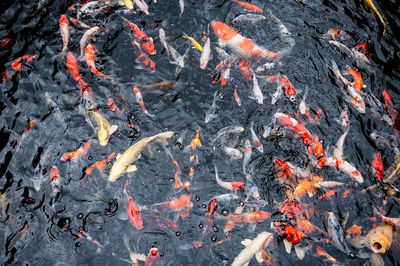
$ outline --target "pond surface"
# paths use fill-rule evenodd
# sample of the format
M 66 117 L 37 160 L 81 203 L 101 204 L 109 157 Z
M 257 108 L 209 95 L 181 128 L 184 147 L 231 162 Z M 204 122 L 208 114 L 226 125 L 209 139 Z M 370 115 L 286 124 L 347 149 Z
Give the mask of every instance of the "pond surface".
M 163 265 L 230 265 L 245 247 L 241 242 L 246 239 L 255 239 L 262 231 L 273 234 L 248 250 L 250 265 L 258 265 L 255 255 L 263 247 L 261 262 L 279 265 L 363 264 L 369 261 L 384 261 L 386 265 L 399 265 L 398 233 L 393 229 L 393 240 L 385 255 L 374 255 L 368 244 L 364 247 L 357 245 L 376 226 L 382 226 L 382 220 L 373 209 L 389 217 L 400 218 L 398 182 L 379 182 L 391 174 L 389 167 L 398 161 L 398 108 L 400 101 L 400 43 L 397 33 L 400 29 L 400 8 L 397 1 L 374 1 L 386 24 L 386 36 L 382 37 L 383 27 L 377 16 L 365 9 L 362 1 L 267 1 L 250 1 L 264 12 L 249 11 L 235 1 L 194 1 L 162 0 L 148 3 L 148 16 L 136 7 L 132 10 L 117 1 L 87 5 L 87 1 L 18 0 L 0 4 L 0 71 L 2 75 L 0 109 L 1 144 L 0 179 L 0 260 L 3 265 L 132 265 L 129 251 L 141 254 L 139 264 L 157 265 L 159 255 Z M 144 146 L 139 159 L 135 160 L 136 171 L 124 172 L 114 183 L 108 180 L 117 156 L 142 139 L 167 131 L 174 131 L 164 146 L 158 138 Z M 87 39 L 95 51 L 94 64 L 99 73 L 92 72 L 84 58 L 79 60 L 81 39 L 87 30 L 84 26 L 100 28 Z M 199 59 L 209 57 L 194 46 L 184 33 L 195 39 L 204 51 L 209 37 L 211 54 L 207 65 L 201 69 Z M 119 127 L 109 137 L 107 145 L 100 145 L 97 132 L 100 123 L 110 133 L 112 124 Z M 64 54 L 59 22 L 62 15 L 66 16 L 66 25 L 61 27 L 69 35 Z M 151 40 L 135 36 L 124 18 L 137 25 Z M 238 126 L 238 132 L 217 135 L 227 126 Z M 358 94 L 365 103 L 365 112 L 357 110 Z M 150 55 L 144 48 L 151 41 L 157 53 Z M 341 156 L 338 141 L 348 131 Z M 184 66 L 175 65 L 173 56 L 183 56 Z M 334 61 L 338 66 L 342 79 L 331 70 Z M 165 31 L 166 48 L 160 40 L 160 29 Z M 342 110 L 347 110 L 348 123 L 341 121 Z M 134 85 L 140 90 L 144 103 L 139 101 Z M 380 155 L 385 173 L 381 175 L 378 161 Z M 344 33 L 326 34 L 330 29 L 340 29 Z M 155 71 L 148 70 L 150 60 L 154 61 Z M 285 243 L 294 246 L 289 254 L 286 250 Z M 256 43 L 262 52 L 258 53 L 251 43 Z M 348 75 L 349 68 L 360 74 Z

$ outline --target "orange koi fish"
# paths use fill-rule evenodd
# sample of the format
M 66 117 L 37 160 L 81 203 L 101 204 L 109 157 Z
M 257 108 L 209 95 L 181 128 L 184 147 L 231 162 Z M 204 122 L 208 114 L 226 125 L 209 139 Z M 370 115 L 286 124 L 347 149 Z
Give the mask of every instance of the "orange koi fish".
M 33 129 L 36 124 L 37 121 L 35 120 L 30 120 L 24 130 L 22 134 L 23 135 L 27 134 L 29 132 Z
M 61 160 L 64 161 L 73 161 L 86 155 L 89 150 L 91 143 L 91 139 L 89 139 L 89 140 L 85 145 L 74 151 L 66 153 L 63 156 L 62 154 Z
M 353 234 L 352 235 L 352 237 L 356 237 L 360 235 L 361 235 L 362 231 L 361 232 L 362 228 L 363 227 L 356 225 L 354 225 L 350 227 L 346 230 L 346 234 L 349 235 Z
M 201 141 L 200 140 L 200 130 L 199 127 L 196 131 L 195 138 L 191 141 L 190 146 L 191 149 L 194 150 L 198 147 L 201 147 L 202 145 Z
M 371 44 L 370 40 L 369 42 L 365 42 L 361 44 L 355 46 L 354 49 L 366 55 L 366 56 L 370 56 L 374 55 L 369 52 L 369 51 Z
M 239 96 L 237 92 L 237 88 L 235 88 L 234 91 L 234 96 L 235 100 L 239 107 L 240 105 L 241 107 L 241 101 Z
M 103 173 L 108 163 L 111 162 L 115 155 L 115 152 L 114 152 L 109 155 L 108 155 L 106 159 L 99 161 L 98 161 L 94 163 L 85 170 L 85 173 L 89 175 L 92 173 L 95 168 L 97 168 L 100 173 Z
M 18 71 L 23 69 L 23 65 L 26 64 L 30 63 L 32 60 L 38 57 L 38 55 L 24 55 L 15 60 L 11 65 L 14 71 Z
M 251 212 L 243 213 L 243 215 L 234 215 L 222 216 L 222 218 L 233 222 L 236 223 L 253 223 L 251 224 L 263 222 L 271 216 L 271 214 L 270 212 L 262 211 L 258 211 L 256 212 Z
M 248 60 L 244 58 L 238 63 L 238 65 L 243 77 L 248 80 L 251 81 L 252 79 L 252 73 L 250 64 Z
M 137 60 L 140 64 L 142 69 L 143 68 L 146 71 L 150 73 L 154 73 L 156 69 L 155 68 L 155 64 L 146 53 L 145 54 L 139 46 L 138 46 L 137 42 L 136 42 L 132 40 L 132 45 L 135 47 L 137 55 L 138 56 Z
M 242 2 L 237 0 L 234 0 L 232 1 L 238 4 L 244 8 L 245 9 L 249 11 L 260 12 L 258 13 L 263 13 L 263 10 L 260 8 L 252 4 L 246 2 Z
M 153 118 L 154 117 L 156 116 L 154 115 L 149 113 L 145 107 L 144 104 L 143 100 L 142 95 L 139 89 L 135 84 L 134 86 L 134 93 L 136 101 L 139 105 L 145 114 Z
M 59 22 L 61 35 L 63 40 L 63 48 L 59 56 L 63 58 L 66 52 L 68 47 L 69 33 L 69 23 L 68 18 L 64 15 L 63 14 L 60 18 Z
M 278 74 L 278 75 L 267 76 L 263 77 L 269 82 L 272 83 L 276 83 L 277 81 L 277 79 L 280 83 L 285 92 L 286 96 L 292 101 L 294 101 L 296 96 L 296 91 L 293 85 L 286 76 L 283 76 Z
M 70 74 L 77 82 L 83 86 L 81 89 L 81 94 L 82 96 L 84 92 L 87 91 L 90 98 L 93 98 L 93 95 L 91 87 L 85 82 L 83 80 L 79 73 L 79 68 L 80 68 L 77 61 L 72 52 L 69 52 L 67 56 L 67 60 L 66 65 L 67 63 L 67 69 Z
M 124 193 L 126 194 L 127 200 L 126 205 L 126 209 L 129 221 L 138 229 L 136 230 L 141 230 L 143 229 L 143 225 L 142 220 L 141 213 L 135 203 L 132 197 L 130 196 L 128 190 L 127 192 L 127 187 L 129 183 L 129 181 L 127 180 L 124 187 Z
M 372 169 L 375 174 L 376 178 L 380 181 L 381 181 L 384 174 L 384 167 L 382 161 L 382 159 L 380 153 L 375 153 L 374 156 L 374 158 L 372 162 Z
M 95 55 L 97 51 L 97 49 L 94 45 L 88 44 L 85 49 L 85 59 L 86 63 L 91 71 L 93 73 L 100 77 L 110 79 L 110 77 L 103 74 L 98 70 L 97 69 L 95 65 Z
M 310 133 L 302 124 L 292 117 L 286 114 L 282 113 L 275 113 L 274 117 L 284 126 L 289 128 L 294 131 L 294 133 L 300 136 L 303 140 L 306 145 L 311 145 L 312 142 Z
M 344 31 L 336 29 L 330 29 L 325 33 L 324 33 L 322 38 L 325 39 L 339 41 L 343 41 L 348 40 L 352 37 Z
M 242 57 L 249 58 L 253 57 L 255 58 L 272 59 L 276 59 L 282 55 L 278 52 L 279 53 L 269 51 L 255 44 L 250 40 L 244 37 L 234 30 L 227 25 L 222 22 L 216 21 L 211 21 L 212 27 L 219 40 L 219 44 L 222 48 L 226 46 Z
M 133 23 L 129 21 L 125 18 L 121 16 L 120 16 L 125 22 L 128 26 L 129 25 L 132 31 L 134 38 L 135 36 L 136 41 L 140 46 L 140 48 L 151 55 L 157 54 L 156 53 L 156 52 L 152 39 L 147 36 L 138 26 Z
M 348 67 L 346 72 L 347 74 L 352 76 L 354 80 L 354 87 L 356 90 L 357 91 L 361 91 L 365 86 L 364 84 L 363 86 L 362 78 L 361 74 L 357 71 L 350 67 Z
M 384 104 L 384 107 L 390 118 L 393 124 L 394 131 L 396 139 L 398 138 L 398 129 L 399 123 L 398 118 L 398 114 L 394 104 L 391 96 L 388 91 L 384 90 L 382 93 L 383 100 Z
M 166 209 L 169 209 L 173 211 L 178 211 L 182 219 L 183 219 L 188 215 L 190 210 L 193 206 L 193 204 L 191 201 L 191 196 L 188 194 L 183 194 L 177 199 L 161 203 L 154 204 L 149 207 L 146 207 L 147 209 L 152 210 L 157 209 L 161 211 L 166 211 Z

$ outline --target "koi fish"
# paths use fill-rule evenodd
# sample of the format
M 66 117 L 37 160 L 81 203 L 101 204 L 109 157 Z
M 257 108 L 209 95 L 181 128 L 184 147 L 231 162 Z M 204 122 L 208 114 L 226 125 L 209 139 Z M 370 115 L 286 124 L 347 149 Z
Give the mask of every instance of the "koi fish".
M 241 101 L 239 96 L 237 92 L 237 88 L 235 88 L 234 91 L 234 96 L 235 100 L 239 107 L 240 105 L 241 107 Z
M 16 59 L 11 65 L 12 69 L 15 71 L 19 71 L 23 69 L 23 65 L 26 64 L 30 63 L 32 60 L 38 57 L 38 55 L 25 55 Z
M 252 147 L 249 140 L 245 140 L 244 149 L 243 168 L 243 172 L 246 176 L 246 169 L 251 157 L 252 151 Z
M 231 68 L 232 64 L 236 59 L 237 58 L 231 58 L 227 64 L 222 70 L 221 79 L 221 87 L 222 87 L 228 82 Z
M 135 40 L 131 40 L 132 44 L 134 47 L 138 56 L 136 60 L 139 64 L 140 62 L 140 67 L 136 67 L 139 68 L 141 68 L 150 73 L 154 73 L 156 69 L 155 68 L 155 64 L 146 53 L 143 52 Z
M 400 227 L 400 218 L 395 218 L 387 217 L 378 212 L 375 208 L 374 210 L 374 214 L 381 218 L 383 222 L 394 227 L 394 228 L 399 229 Z
M 350 49 L 348 47 L 341 43 L 336 41 L 330 40 L 329 43 L 337 47 L 341 52 L 345 53 L 349 56 L 350 56 L 356 61 L 356 65 L 359 67 L 364 69 L 368 71 L 371 71 L 372 64 L 371 63 L 367 57 L 362 53 L 355 49 L 354 48 Z
M 260 141 L 254 131 L 254 123 L 252 120 L 251 122 L 250 125 L 251 123 L 250 129 L 254 145 L 259 152 L 262 153 L 263 153 L 263 147 Z
M 211 21 L 212 27 L 219 40 L 219 44 L 222 48 L 226 46 L 232 50 L 241 57 L 249 58 L 254 57 L 254 58 L 271 59 L 276 59 L 283 55 L 279 52 L 272 52 L 265 49 L 253 43 L 248 39 L 244 37 L 224 23 L 217 21 Z
M 83 29 L 90 29 L 90 26 L 84 23 L 79 20 L 74 18 L 70 18 L 70 21 L 76 26 Z
M 373 117 L 378 119 L 386 123 L 390 126 L 393 126 L 393 123 L 390 117 L 386 114 L 383 106 L 381 102 L 372 94 L 365 94 L 367 95 L 367 99 L 369 103 L 371 112 Z
M 3 37 L 5 38 L 1 38 L 0 41 L 0 48 L 3 48 L 9 45 L 13 40 L 14 39 Z
M 395 154 L 399 156 L 400 152 L 397 145 L 397 141 L 394 136 L 387 134 L 380 134 L 376 131 L 375 131 L 370 134 L 371 137 L 375 142 L 378 146 L 385 146 L 389 147 L 394 150 Z
M 149 15 L 148 6 L 146 2 L 142 0 L 133 0 L 133 1 L 139 9 L 141 11 L 147 15 Z
M 155 141 L 166 145 L 169 143 L 165 140 L 173 136 L 174 132 L 172 131 L 168 131 L 166 132 L 160 133 L 150 137 L 144 138 L 133 145 L 129 148 L 121 155 L 117 156 L 117 160 L 111 168 L 108 180 L 111 182 L 115 182 L 120 176 L 126 172 L 136 171 L 136 166 L 131 164 L 135 161 L 139 159 L 142 151 L 150 142 Z
M 248 60 L 244 58 L 238 63 L 238 65 L 243 77 L 248 80 L 252 80 L 252 77 L 253 73 L 252 73 L 250 64 Z
M 363 99 L 360 94 L 356 91 L 354 87 L 347 79 L 343 77 L 335 61 L 334 62 L 332 59 L 330 68 L 338 79 L 342 82 L 347 91 L 348 95 L 346 98 L 349 102 L 351 102 L 355 109 L 364 115 L 365 111 L 365 104 Z
M 70 74 L 77 82 L 83 86 L 83 88 L 81 88 L 81 95 L 83 95 L 85 91 L 87 91 L 89 98 L 93 98 L 92 90 L 90 86 L 85 82 L 83 80 L 79 73 L 79 67 L 77 61 L 72 52 L 69 52 L 67 56 L 67 69 Z
M 211 122 L 210 121 L 214 118 L 218 116 L 215 114 L 216 108 L 216 102 L 218 91 L 217 89 L 214 94 L 214 96 L 213 101 L 211 106 L 208 110 L 205 117 L 205 123 Z
M 230 190 L 236 190 L 234 191 L 241 189 L 244 185 L 244 183 L 236 181 L 234 182 L 226 182 L 221 180 L 218 175 L 218 170 L 216 165 L 214 165 L 215 173 L 215 177 L 218 184 L 219 185 L 224 188 Z
M 161 266 L 162 264 L 162 262 L 157 248 L 151 248 L 147 257 L 146 256 L 145 264 L 143 265 L 148 266 Z
M 322 38 L 324 39 L 338 41 L 345 41 L 351 39 L 351 36 L 344 31 L 343 30 L 335 29 L 330 29 L 325 33 L 323 34 Z
M 337 260 L 322 249 L 321 247 L 317 246 L 317 249 L 315 254 L 327 258 L 328 261 L 335 263 L 337 262 Z
M 96 75 L 101 77 L 110 79 L 110 76 L 107 76 L 103 74 L 96 68 L 94 60 L 95 60 L 96 47 L 90 44 L 88 44 L 85 49 L 85 61 L 92 73 L 96 74 Z
M 143 224 L 140 210 L 139 209 L 136 205 L 132 197 L 130 196 L 128 190 L 127 192 L 127 187 L 129 183 L 129 182 L 127 179 L 124 188 L 124 192 L 127 198 L 126 205 L 126 210 L 128 217 L 129 221 L 138 229 L 136 230 L 142 230 L 143 228 Z
M 394 104 L 391 96 L 388 91 L 384 90 L 382 93 L 383 103 L 384 101 L 384 107 L 391 120 L 393 124 L 394 131 L 396 139 L 398 138 L 398 114 Z
M 244 8 L 245 9 L 249 11 L 260 12 L 258 13 L 263 13 L 263 10 L 260 8 L 252 4 L 246 2 L 242 2 L 237 0 L 234 0 L 232 1 L 238 4 Z
M 159 37 L 160 41 L 164 47 L 166 51 L 168 56 L 169 56 L 170 51 L 169 53 L 168 43 L 167 45 L 166 41 L 165 32 L 163 28 L 160 28 L 159 33 Z
M 334 213 L 332 212 L 328 212 L 328 233 L 335 247 L 339 249 L 341 251 L 346 254 L 349 254 L 349 251 L 344 241 L 344 235 L 343 230 L 340 225 Z
M 123 238 L 124 244 L 127 249 L 129 253 L 130 259 L 132 263 L 132 265 L 136 265 L 137 266 L 139 265 L 138 260 L 141 261 L 145 261 L 146 259 L 146 255 L 138 253 L 133 253 L 133 252 L 130 247 L 129 242 L 129 241 L 126 235 L 124 235 Z
M 272 240 L 272 234 L 268 232 L 261 232 L 252 240 L 246 239 L 241 242 L 245 247 L 235 258 L 232 263 L 232 266 L 236 266 L 247 265 L 250 261 L 253 256 L 256 256 L 257 261 L 260 263 L 263 261 L 261 251 L 264 247 L 269 245 L 269 244 Z
M 266 138 L 271 135 L 271 134 L 274 130 L 276 124 L 276 120 L 274 116 L 274 120 L 273 118 L 272 120 L 268 125 L 264 126 L 264 131 L 262 137 L 265 138 Z
M 234 125 L 236 126 L 231 126 L 225 127 L 220 130 L 217 132 L 215 140 L 213 142 L 218 139 L 225 135 L 232 133 L 235 134 L 239 134 L 243 132 L 245 130 L 244 127 L 243 127 L 239 125 Z
M 238 22 L 255 22 L 263 20 L 267 19 L 266 18 L 266 17 L 262 15 L 249 13 L 250 14 L 242 14 L 238 16 L 231 20 L 231 24 L 234 24 Z
M 189 39 L 192 44 L 193 48 L 195 48 L 199 50 L 201 53 L 203 49 L 203 48 L 194 38 L 189 36 L 185 33 L 183 33 L 184 38 Z
M 107 156 L 107 158 L 100 161 L 97 161 L 90 166 L 85 170 L 85 173 L 88 175 L 90 175 L 94 169 L 95 168 L 97 168 L 101 174 L 102 173 L 103 173 L 107 165 L 107 164 L 111 162 L 115 155 L 115 152 L 114 152 Z
M 377 180 L 381 181 L 384 174 L 384 167 L 382 161 L 382 159 L 380 153 L 375 153 L 374 156 L 372 163 L 372 169 L 377 179 Z
M 89 41 L 92 37 L 98 33 L 99 33 L 100 27 L 96 26 L 87 30 L 82 37 L 80 41 L 80 50 L 81 52 L 79 58 L 78 56 L 78 60 L 82 60 L 85 56 L 85 51 Z
M 223 150 L 228 157 L 233 160 L 235 160 L 243 158 L 243 154 L 238 150 L 234 148 L 228 147 L 224 147 Z
M 188 48 L 187 50 L 183 56 L 178 53 L 173 47 L 168 45 L 168 48 L 170 52 L 170 54 L 174 61 L 170 61 L 171 64 L 173 64 L 177 65 L 177 68 L 175 72 L 176 76 L 184 67 L 185 63 L 184 61 L 186 54 L 189 50 Z
M 202 145 L 202 144 L 200 140 L 200 130 L 199 127 L 196 131 L 195 137 L 194 137 L 189 146 L 191 150 L 195 150 L 197 147 L 201 147 Z
M 153 210 L 157 210 L 162 212 L 166 211 L 168 212 L 172 211 L 175 212 L 179 212 L 179 216 L 183 219 L 188 215 L 190 210 L 193 206 L 193 204 L 191 201 L 191 196 L 188 194 L 184 194 L 179 197 L 179 198 L 168 201 L 167 202 L 157 203 L 147 207 L 143 207 L 144 209 Z
M 279 74 L 278 75 L 266 76 L 264 77 L 267 81 L 271 83 L 275 83 L 279 82 L 284 90 L 285 91 L 285 95 L 292 101 L 294 101 L 296 96 L 296 91 L 293 85 L 286 76 L 283 76 Z
M 360 91 L 367 86 L 363 85 L 361 73 L 357 71 L 350 67 L 347 67 L 347 74 L 352 76 L 354 81 L 354 87 L 356 91 Z
M 154 115 L 149 113 L 145 107 L 144 104 L 143 100 L 142 95 L 138 87 L 135 84 L 134 88 L 133 88 L 136 101 L 139 105 L 145 114 L 153 118 L 156 116 Z
M 286 114 L 282 113 L 275 113 L 274 115 L 275 119 L 284 126 L 289 128 L 294 131 L 294 133 L 300 136 L 303 140 L 306 145 L 311 145 L 312 142 L 310 133 L 302 124 L 292 117 Z
M 59 22 L 60 26 L 60 31 L 63 41 L 63 47 L 61 52 L 58 56 L 62 58 L 63 58 L 66 52 L 68 47 L 69 35 L 69 25 L 68 18 L 64 15 L 63 14 L 60 18 Z
M 366 237 L 367 243 L 368 243 L 370 248 L 374 253 L 381 254 L 385 254 L 389 249 L 392 243 L 393 235 L 393 229 L 391 225 L 380 225 L 369 232 Z
M 53 165 L 50 171 L 50 178 L 52 189 L 52 193 L 53 197 L 51 203 L 52 204 L 54 204 L 61 189 L 61 186 L 60 173 L 57 167 Z
M 121 16 L 120 16 L 128 26 L 130 26 L 131 29 L 134 37 L 135 37 L 136 41 L 140 46 L 141 49 L 151 55 L 157 54 L 153 43 L 152 38 L 150 38 L 141 30 L 140 30 L 138 26 L 133 23 L 129 21 L 125 18 Z
M 347 127 L 349 123 L 348 112 L 348 108 L 346 104 L 345 106 L 341 113 L 340 114 L 340 120 L 337 121 L 344 127 Z
M 180 14 L 181 16 L 183 14 L 184 10 L 184 0 L 179 0 Z
M 386 31 L 386 24 L 383 19 L 381 15 L 374 4 L 372 0 L 363 0 L 363 1 L 365 5 L 366 9 L 371 10 L 374 12 L 379 19 L 383 27 L 382 37 L 385 37 Z
M 213 197 L 219 202 L 226 202 L 238 199 L 239 197 L 237 195 L 229 193 L 225 194 L 223 194 L 215 196 Z
M 211 55 L 210 38 L 211 37 L 208 37 L 205 43 L 203 48 L 202 49 L 200 59 L 200 68 L 204 70 L 206 67 L 210 59 Z
M 106 146 L 111 135 L 113 133 L 117 130 L 118 126 L 116 125 L 110 125 L 110 124 L 106 118 L 98 111 L 90 111 L 89 113 L 97 123 L 98 127 L 97 126 L 98 135 L 98 139 L 101 146 Z
M 91 143 L 91 139 L 89 139 L 88 142 L 81 147 L 76 150 L 63 154 L 61 158 L 61 161 L 74 161 L 86 155 L 90 148 Z
M 263 104 L 264 97 L 261 90 L 256 77 L 257 76 L 253 75 L 253 95 L 248 97 L 254 99 L 255 99 L 258 104 Z

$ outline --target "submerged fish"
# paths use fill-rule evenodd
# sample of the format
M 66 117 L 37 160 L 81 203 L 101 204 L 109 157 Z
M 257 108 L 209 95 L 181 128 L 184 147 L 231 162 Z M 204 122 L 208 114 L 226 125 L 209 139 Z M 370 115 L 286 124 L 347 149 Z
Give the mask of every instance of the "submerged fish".
M 145 138 L 137 142 L 125 151 L 122 155 L 118 156 L 116 161 L 112 167 L 109 176 L 108 181 L 112 182 L 116 181 L 120 176 L 126 172 L 136 171 L 136 166 L 131 164 L 135 161 L 139 159 L 142 151 L 147 147 L 150 142 L 154 141 L 159 142 L 165 145 L 169 143 L 165 139 L 172 137 L 174 133 L 173 131 L 169 131 L 160 133 L 150 137 Z
M 118 126 L 116 125 L 110 125 L 110 124 L 106 118 L 98 111 L 90 111 L 89 114 L 96 122 L 98 126 L 97 128 L 98 138 L 99 142 L 101 146 L 106 146 L 111 135 L 113 133 L 117 130 Z
M 383 26 L 382 38 L 383 37 L 385 37 L 386 31 L 386 24 L 381 15 L 374 4 L 372 0 L 363 0 L 364 3 L 366 8 L 371 10 L 376 14 Z

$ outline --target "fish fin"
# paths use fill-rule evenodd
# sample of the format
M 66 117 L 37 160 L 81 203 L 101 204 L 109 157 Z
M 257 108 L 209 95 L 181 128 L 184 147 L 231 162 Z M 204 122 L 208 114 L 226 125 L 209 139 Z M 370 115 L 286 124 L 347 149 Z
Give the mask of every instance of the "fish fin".
M 250 243 L 251 244 L 252 241 L 249 239 L 243 239 L 245 240 L 241 241 L 241 244 L 247 247 Z
M 118 126 L 116 125 L 112 125 L 109 130 L 110 135 L 115 132 L 118 128 Z
M 116 157 L 116 161 L 117 160 L 121 157 L 121 154 L 119 152 Z
M 259 252 L 255 253 L 255 257 L 259 264 L 260 262 L 260 265 L 263 261 L 261 251 L 262 250 L 258 251 Z
M 131 165 L 127 168 L 126 172 L 129 172 L 127 173 L 132 172 L 133 172 L 137 170 L 137 169 L 136 165 Z
M 291 244 L 288 240 L 285 239 L 283 240 L 286 252 L 289 254 L 291 253 L 292 246 L 292 242 Z
M 305 250 L 297 245 L 295 247 L 295 251 L 298 258 L 301 260 L 305 257 Z

